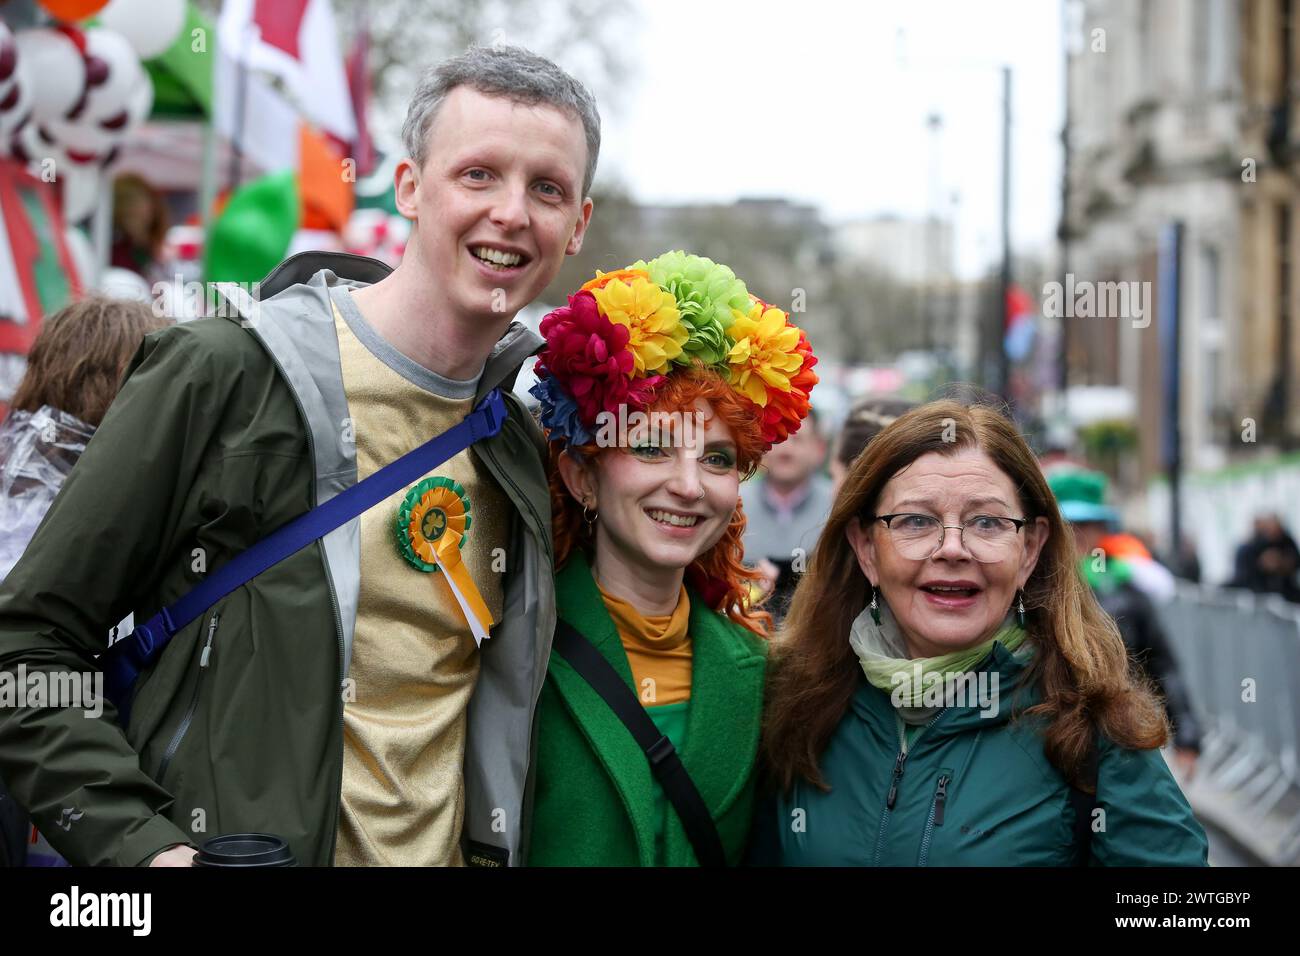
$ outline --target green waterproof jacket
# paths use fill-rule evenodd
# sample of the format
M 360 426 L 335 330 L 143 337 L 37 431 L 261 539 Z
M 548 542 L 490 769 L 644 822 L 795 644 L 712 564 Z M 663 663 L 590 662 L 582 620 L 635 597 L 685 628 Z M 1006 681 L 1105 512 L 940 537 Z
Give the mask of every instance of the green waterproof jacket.
M 1038 701 L 1032 688 L 1019 686 L 1028 663 L 997 645 L 978 670 L 985 678 L 983 695 L 967 694 L 962 706 L 944 708 L 905 749 L 901 743 L 901 723 L 889 695 L 863 680 L 819 761 L 829 793 L 800 780 L 790 793 L 767 799 L 756 821 L 751 861 L 760 865 L 821 866 L 1075 866 L 1082 860 L 1074 839 L 1076 814 L 1065 778 L 1047 761 L 1034 719 L 1011 714 Z M 1207 838 L 1158 750 L 1126 751 L 1102 739 L 1099 746 L 1097 801 L 1091 812 L 1090 866 L 1204 866 L 1207 858 Z
M 375 260 L 311 252 L 288 260 L 263 282 L 258 300 L 232 286 L 222 290 L 239 315 L 184 324 L 150 335 L 133 359 L 124 386 L 20 561 L 0 588 L 0 671 L 94 672 L 110 626 L 131 612 L 141 622 L 182 596 L 207 574 L 281 525 L 356 482 L 356 459 L 328 288 L 373 283 L 389 271 Z M 129 728 L 121 728 L 110 705 L 97 720 L 68 707 L 0 707 L 0 775 L 54 847 L 75 865 L 139 865 L 165 847 L 230 832 L 260 831 L 283 835 L 302 864 L 326 865 L 332 861 L 341 786 L 344 702 L 360 582 L 358 523 L 355 519 L 240 587 L 176 634 L 156 664 L 138 679 Z M 473 447 L 515 506 L 504 583 L 505 614 L 481 650 L 480 676 L 469 708 L 465 764 L 464 849 L 469 862 L 517 865 L 526 853 L 535 712 L 554 628 L 549 507 L 540 433 L 522 405 L 507 393 L 509 416 L 500 434 Z M 508 391 L 521 364 L 542 342 L 516 322 L 499 342 L 483 370 L 480 394 L 499 384 Z
M 643 751 L 616 714 L 562 656 L 552 654 L 540 706 L 536 796 L 529 866 L 697 866 L 697 860 L 681 823 L 669 805 L 656 802 L 657 784 Z M 691 695 L 681 759 L 713 817 L 729 863 L 741 860 L 752 821 L 756 757 L 760 728 L 767 644 L 761 638 L 708 608 L 698 595 L 692 592 L 688 632 L 692 645 Z M 585 557 L 579 552 L 571 557 L 556 578 L 559 615 L 584 634 L 633 689 L 633 676 L 622 642 L 595 583 Z M 662 862 L 656 860 L 656 811 L 667 806 Z

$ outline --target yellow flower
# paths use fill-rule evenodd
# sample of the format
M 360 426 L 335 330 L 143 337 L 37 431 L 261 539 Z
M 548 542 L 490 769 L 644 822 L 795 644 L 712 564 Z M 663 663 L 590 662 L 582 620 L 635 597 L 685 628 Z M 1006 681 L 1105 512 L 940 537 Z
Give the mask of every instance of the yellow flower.
M 756 301 L 747 315 L 733 308 L 734 321 L 727 333 L 735 342 L 727 356 L 733 386 L 760 407 L 768 405 L 770 390 L 789 393 L 791 389 L 791 379 L 801 369 L 803 358 L 796 350 L 800 339 L 800 329 L 787 323 L 787 313 Z
M 611 322 L 623 325 L 629 329 L 629 347 L 634 357 L 634 378 L 664 372 L 669 362 L 681 354 L 690 332 L 681 321 L 674 297 L 646 278 L 636 277 L 630 283 L 623 280 L 610 281 L 601 288 L 590 290 L 605 317 Z

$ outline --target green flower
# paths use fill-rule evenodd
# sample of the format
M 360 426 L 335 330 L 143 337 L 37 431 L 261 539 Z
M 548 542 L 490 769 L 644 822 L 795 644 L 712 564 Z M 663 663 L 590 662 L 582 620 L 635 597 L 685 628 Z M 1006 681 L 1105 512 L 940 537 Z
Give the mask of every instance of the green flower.
M 746 314 L 750 306 L 749 294 L 743 282 L 737 278 L 732 270 L 705 257 L 687 254 L 682 251 L 671 251 L 648 262 L 639 261 L 629 268 L 646 269 L 654 283 L 670 292 L 675 299 L 680 316 L 689 333 L 681 354 L 673 359 L 675 364 L 687 365 L 696 359 L 710 366 L 724 364 L 730 347 L 725 333 L 733 321 L 733 308 Z

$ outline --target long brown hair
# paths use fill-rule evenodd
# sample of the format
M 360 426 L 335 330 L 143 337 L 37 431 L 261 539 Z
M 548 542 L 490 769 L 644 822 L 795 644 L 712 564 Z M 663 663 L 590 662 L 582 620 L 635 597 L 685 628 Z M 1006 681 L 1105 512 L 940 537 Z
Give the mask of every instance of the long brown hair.
M 11 410 L 34 412 L 46 404 L 74 416 L 92 427 L 98 427 L 117 393 L 126 366 L 147 334 L 170 325 L 167 319 L 156 317 L 148 304 L 93 295 L 64 308 L 45 319 L 27 358 L 27 368 L 10 404 Z
M 947 400 L 928 403 L 908 412 L 877 434 L 848 472 L 805 575 L 801 578 L 776 646 L 762 746 L 768 777 L 784 791 L 799 777 L 828 790 L 817 761 L 847 709 L 860 680 L 859 664 L 848 640 L 852 623 L 868 604 L 869 585 L 845 536 L 852 519 L 872 512 L 887 481 L 926 453 L 952 454 L 963 448 L 980 448 L 1012 480 L 1027 518 L 1046 517 L 1050 533 L 1024 589 L 1026 629 L 1036 651 L 1026 678 L 1041 690 L 1042 701 L 1023 712 L 1043 718 L 1045 755 L 1067 778 L 1088 790 L 1092 784 L 1080 774 L 1096 728 L 1121 748 L 1146 749 L 1162 746 L 1168 737 L 1168 720 L 1148 681 L 1131 672 L 1125 647 L 1112 621 L 1101 609 L 1077 570 L 1073 539 L 1033 454 L 1011 422 L 993 408 Z
M 742 541 L 746 520 L 739 497 L 729 525 L 717 543 L 693 562 L 686 572 L 688 582 L 694 585 L 710 606 L 757 634 L 765 635 L 771 622 L 770 614 L 751 605 L 749 584 L 762 576 L 744 565 Z M 697 399 L 707 399 L 714 413 L 728 426 L 737 445 L 737 466 L 743 479 L 753 474 L 761 460 L 764 446 L 760 422 L 750 405 L 714 372 L 697 365 L 674 371 L 657 390 L 651 410 L 690 413 Z M 550 443 L 549 483 L 553 518 L 553 534 L 556 567 L 562 567 L 577 547 L 590 555 L 594 548 L 594 526 L 584 520 L 584 509 L 569 492 L 560 475 L 558 461 L 560 454 L 575 454 L 588 461 L 617 450 L 590 445 L 569 449 L 557 441 Z

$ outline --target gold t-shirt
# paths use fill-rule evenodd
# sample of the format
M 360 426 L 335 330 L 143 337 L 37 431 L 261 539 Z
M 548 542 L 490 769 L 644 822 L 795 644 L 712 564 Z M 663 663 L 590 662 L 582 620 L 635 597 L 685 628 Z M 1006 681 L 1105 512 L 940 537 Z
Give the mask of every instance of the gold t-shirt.
M 463 777 L 467 707 L 478 677 L 479 653 L 469 627 L 441 571 L 426 574 L 407 562 L 396 545 L 396 512 L 409 487 L 364 512 L 360 520 L 360 592 L 345 702 L 342 792 L 334 865 L 462 865 Z M 358 481 L 460 421 L 472 410 L 474 384 L 443 379 L 398 352 L 367 325 L 346 291 L 335 290 L 335 323 L 339 341 L 343 381 L 356 445 Z M 429 474 L 450 477 L 461 485 L 470 501 L 471 525 L 461 556 L 495 621 L 501 618 L 503 607 L 501 569 L 506 541 L 511 504 L 471 448 L 460 453 Z

